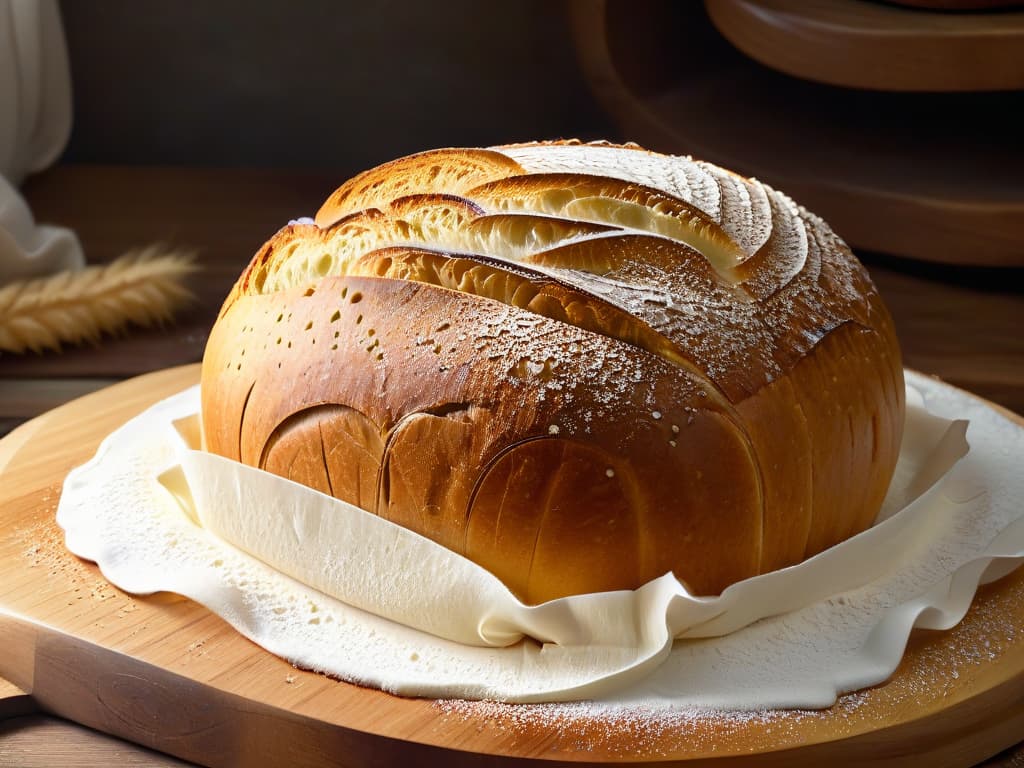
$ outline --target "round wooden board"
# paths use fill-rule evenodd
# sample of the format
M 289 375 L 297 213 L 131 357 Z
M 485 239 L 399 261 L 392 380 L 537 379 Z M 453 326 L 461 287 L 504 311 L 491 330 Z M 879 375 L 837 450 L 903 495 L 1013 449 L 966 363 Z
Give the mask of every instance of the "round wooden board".
M 755 64 L 720 36 L 698 3 L 630 3 L 623 0 L 573 0 L 569 7 L 576 48 L 592 91 L 621 129 L 622 136 L 654 150 L 688 154 L 769 183 L 828 221 L 838 234 L 856 248 L 932 262 L 974 266 L 1024 266 L 1024 154 L 1019 149 L 1024 127 L 1021 93 L 901 94 L 838 88 L 788 77 Z
M 916 632 L 901 667 L 886 684 L 842 698 L 832 709 L 820 712 L 729 713 L 681 712 L 663 716 L 633 712 L 600 715 L 584 705 L 525 706 L 404 699 L 298 670 L 247 641 L 202 606 L 175 595 L 131 596 L 110 585 L 93 565 L 68 554 L 53 516 L 65 474 L 93 454 L 104 435 L 152 403 L 198 381 L 198 365 L 149 374 L 88 395 L 21 426 L 0 443 L 0 675 L 31 694 L 42 709 L 129 740 L 209 766 L 344 765 L 510 765 L 547 761 L 569 764 L 615 763 L 759 766 L 841 764 L 969 766 L 1019 741 L 1024 731 L 1024 570 L 981 590 L 967 618 L 949 633 Z
M 706 0 L 705 4 L 716 27 L 734 45 L 756 61 L 793 76 L 839 86 L 887 91 L 922 91 L 927 92 L 1013 90 L 1024 88 L 1024 12 L 1016 11 L 951 14 L 856 0 Z

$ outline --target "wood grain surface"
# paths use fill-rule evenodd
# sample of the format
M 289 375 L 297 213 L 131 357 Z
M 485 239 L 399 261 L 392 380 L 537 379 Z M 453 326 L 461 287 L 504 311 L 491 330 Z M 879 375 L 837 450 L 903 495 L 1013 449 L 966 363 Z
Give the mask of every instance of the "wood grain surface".
M 67 722 L 59 719 L 40 715 L 28 715 L 0 721 L 0 768 L 94 768 L 99 765 L 123 768 L 182 768 L 191 764 Z
M 796 77 L 845 87 L 892 91 L 979 91 L 1024 89 L 1024 11 L 985 12 L 952 14 L 856 0 L 704 0 L 715 27 L 742 52 L 761 63 Z
M 884 93 L 833 87 L 789 77 L 759 65 L 739 52 L 717 32 L 698 3 L 631 3 L 624 0 L 576 0 L 569 5 L 577 51 L 595 97 L 603 103 L 626 137 L 653 149 L 690 154 L 768 182 L 824 218 L 855 248 L 934 262 L 996 266 L 1024 265 L 1024 156 L 1019 148 L 1024 126 L 1021 92 L 932 94 Z
M 209 766 L 369 764 L 504 765 L 539 759 L 554 764 L 602 764 L 613 762 L 664 765 L 815 765 L 825 762 L 967 766 L 1017 742 L 1024 727 L 1024 571 L 982 589 L 965 621 L 949 632 L 915 632 L 904 662 L 885 685 L 845 697 L 829 711 L 737 715 L 684 712 L 671 717 L 597 715 L 584 708 L 525 707 L 404 699 L 301 671 L 255 646 L 200 606 L 176 595 L 131 596 L 108 584 L 94 566 L 67 553 L 53 518 L 64 474 L 89 457 L 104 434 L 149 404 L 198 380 L 197 365 L 146 375 L 94 393 L 25 424 L 0 441 L 0 643 L 0 675 L 27 692 L 44 711 L 164 752 Z

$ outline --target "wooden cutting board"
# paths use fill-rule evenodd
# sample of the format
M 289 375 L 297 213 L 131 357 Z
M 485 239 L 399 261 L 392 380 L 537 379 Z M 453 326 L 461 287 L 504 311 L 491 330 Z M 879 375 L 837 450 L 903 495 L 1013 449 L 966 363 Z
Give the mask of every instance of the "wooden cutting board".
M 109 584 L 95 566 L 66 552 L 54 515 L 65 473 L 91 456 L 102 437 L 150 404 L 197 381 L 198 365 L 141 376 L 86 396 L 23 425 L 0 441 L 0 675 L 30 694 L 42 709 L 94 728 L 209 766 L 350 765 L 443 765 L 598 764 L 615 763 L 760 766 L 841 764 L 968 766 L 1019 741 L 1024 733 L 1024 571 L 982 589 L 965 621 L 949 632 L 915 632 L 902 666 L 888 683 L 841 699 L 827 711 L 731 714 L 684 712 L 658 717 L 636 713 L 601 716 L 586 707 L 521 706 L 405 699 L 300 671 L 249 642 L 200 605 L 171 594 L 134 598 Z

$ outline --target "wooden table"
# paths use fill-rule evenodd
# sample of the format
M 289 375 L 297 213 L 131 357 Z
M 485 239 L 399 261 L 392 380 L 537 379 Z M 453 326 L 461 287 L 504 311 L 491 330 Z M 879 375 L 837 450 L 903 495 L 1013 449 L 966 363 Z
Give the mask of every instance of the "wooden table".
M 0 356 L 0 433 L 69 399 L 135 374 L 200 360 L 209 327 L 229 286 L 264 239 L 289 219 L 313 213 L 322 199 L 353 170 L 313 171 L 68 166 L 56 168 L 30 180 L 25 191 L 38 220 L 70 226 L 79 233 L 90 263 L 107 262 L 130 248 L 158 241 L 197 249 L 202 270 L 190 280 L 198 300 L 169 328 L 134 332 L 94 348 L 70 349 L 59 355 Z M 923 265 L 872 254 L 861 254 L 895 316 L 907 365 L 947 380 L 1024 414 L 1024 271 Z M 107 765 L 171 766 L 184 764 L 34 711 L 31 697 L 0 680 L 0 765 Z M 1024 765 L 1024 748 L 993 758 L 986 766 Z

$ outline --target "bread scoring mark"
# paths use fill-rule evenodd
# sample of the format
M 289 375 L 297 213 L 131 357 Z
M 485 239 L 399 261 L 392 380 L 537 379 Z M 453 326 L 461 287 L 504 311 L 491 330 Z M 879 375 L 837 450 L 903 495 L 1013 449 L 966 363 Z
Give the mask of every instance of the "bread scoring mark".
M 338 188 L 327 200 L 317 213 L 315 220 L 318 227 L 330 227 L 353 212 L 390 203 L 394 199 L 410 195 L 435 193 L 460 194 L 465 189 L 496 178 L 504 178 L 522 173 L 522 168 L 514 160 L 499 152 L 481 149 L 441 149 L 421 153 L 398 159 L 361 173 Z
M 467 556 L 493 563 L 494 573 L 527 602 L 535 604 L 581 590 L 580 569 L 588 570 L 597 565 L 601 584 L 592 584 L 594 589 L 613 588 L 625 570 L 627 579 L 639 579 L 639 569 L 646 566 L 641 522 L 646 511 L 632 506 L 635 489 L 627 487 L 637 482 L 627 459 L 572 437 L 537 437 L 519 441 L 499 453 L 482 469 L 468 504 L 462 547 Z M 563 556 L 557 543 L 568 536 L 577 536 L 578 549 Z M 615 562 L 605 560 L 609 551 L 615 551 Z
M 243 437 L 245 433 L 245 419 L 251 396 L 256 384 L 255 378 L 250 384 L 246 392 L 240 412 L 238 434 L 238 449 L 237 456 L 239 461 L 244 461 L 242 450 L 243 442 Z
M 729 171 L 698 160 L 694 165 L 697 170 L 710 180 L 717 192 L 718 206 L 717 219 L 725 231 L 732 233 L 738 243 L 748 255 L 752 255 L 767 239 L 771 230 L 771 220 L 763 188 L 753 179 L 745 179 Z M 755 210 L 754 202 L 755 198 L 762 204 L 761 210 Z
M 872 463 L 877 462 L 880 450 L 880 416 L 877 409 L 872 413 L 871 420 L 871 442 L 872 446 L 871 453 L 871 459 Z
M 306 407 L 289 415 L 275 426 L 270 432 L 265 441 L 260 454 L 259 460 L 256 466 L 261 469 L 266 469 L 268 461 L 279 443 L 293 430 L 316 426 L 319 435 L 321 419 L 328 418 L 334 415 L 349 411 L 354 411 L 364 418 L 368 418 L 365 414 L 350 406 L 331 403 L 323 403 Z M 326 470 L 326 457 L 324 458 L 325 474 L 330 475 Z
M 475 219 L 485 214 L 485 210 L 471 200 L 454 194 L 442 193 L 430 193 L 408 195 L 394 199 L 385 208 L 387 214 L 402 219 L 407 219 L 421 217 L 425 214 L 434 216 L 441 220 L 453 220 L 457 222 Z
M 581 221 L 538 213 L 501 213 L 480 216 L 467 223 L 461 237 L 453 237 L 450 243 L 458 249 L 511 261 L 520 261 L 535 253 L 569 242 L 607 234 L 623 232 L 620 227 L 602 223 Z
M 409 484 L 406 479 L 410 462 L 420 472 L 423 462 L 435 465 L 435 472 L 451 472 L 454 464 L 473 455 L 474 430 L 489 419 L 489 410 L 474 403 L 454 401 L 421 406 L 405 414 L 387 429 L 376 481 L 376 514 L 411 528 L 421 534 L 436 537 L 441 535 L 443 526 L 438 519 L 450 505 L 450 496 L 458 497 L 460 484 L 456 478 L 450 478 L 450 483 L 430 486 L 428 496 L 422 496 L 423 484 Z M 446 546 L 457 548 L 461 532 L 448 530 L 439 541 Z M 406 461 L 395 467 L 396 443 L 406 443 L 400 453 Z M 395 503 L 396 480 L 402 496 L 399 503 Z M 412 452 L 414 461 L 409 462 L 410 452 L 407 444 L 411 440 L 415 446 Z M 411 511 L 416 520 L 408 518 Z M 441 504 L 434 503 L 440 498 Z
M 791 200 L 778 193 L 773 193 L 769 198 L 771 213 L 769 220 L 773 224 L 769 238 L 750 258 L 740 265 L 738 271 L 747 290 L 759 301 L 764 301 L 781 292 L 803 271 L 807 262 L 809 248 L 807 231 Z
M 533 545 L 530 551 L 529 560 L 525 572 L 526 593 L 530 595 L 534 590 L 534 577 L 538 546 L 544 531 L 545 524 L 550 515 L 553 504 L 553 498 L 557 489 L 556 475 L 548 477 L 544 487 L 544 495 L 540 502 L 539 507 L 541 511 L 540 517 L 535 526 Z M 559 439 L 559 460 L 552 463 L 558 467 L 563 464 L 568 444 L 564 441 Z
M 470 414 L 475 405 L 469 402 L 451 402 L 420 409 L 416 412 L 441 418 L 449 418 L 461 421 L 468 421 L 472 420 Z
M 319 435 L 320 455 L 324 476 L 326 479 L 329 495 L 335 496 L 331 475 L 327 460 L 326 451 L 326 442 L 323 434 L 322 419 L 317 419 L 317 430 Z
M 627 230 L 658 234 L 686 243 L 704 255 L 716 270 L 728 281 L 733 282 L 733 269 L 747 257 L 714 220 L 697 207 L 657 189 L 613 178 L 575 173 L 550 173 L 525 175 L 488 183 L 469 190 L 466 196 L 490 209 L 511 212 L 532 212 L 620 227 Z
M 466 551 L 467 544 L 466 539 L 469 532 L 469 525 L 476 499 L 481 488 L 493 468 L 512 451 L 525 445 L 540 440 L 552 440 L 560 439 L 549 435 L 536 435 L 515 441 L 503 447 L 487 460 L 485 464 L 480 468 L 469 496 L 465 513 L 465 518 L 463 544 L 463 551 Z M 495 524 L 494 531 L 496 537 L 500 529 L 500 525 Z M 505 507 L 503 502 L 499 507 L 499 523 L 500 521 L 500 511 Z M 506 486 L 505 493 L 509 491 Z
M 799 397 L 796 397 L 791 401 L 794 402 L 800 419 L 800 427 L 809 445 L 814 443 L 806 413 Z M 806 556 L 808 542 L 811 534 L 811 528 L 813 523 L 812 512 L 808 517 L 807 523 L 804 527 L 804 537 L 799 551 Z M 810 467 L 808 471 L 811 478 L 811 485 L 813 489 L 814 463 L 815 456 L 812 450 L 810 457 Z M 807 503 L 811 503 L 810 498 Z

